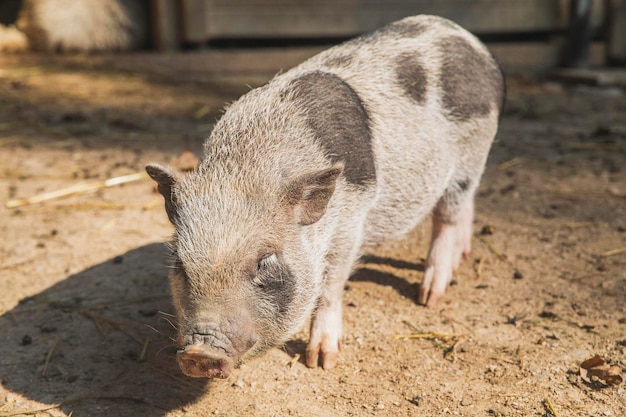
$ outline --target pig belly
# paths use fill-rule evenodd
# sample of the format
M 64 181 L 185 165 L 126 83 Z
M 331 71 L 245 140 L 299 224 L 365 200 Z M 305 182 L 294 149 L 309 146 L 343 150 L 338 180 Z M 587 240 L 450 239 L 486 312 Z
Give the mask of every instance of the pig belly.
M 384 138 L 384 141 L 376 143 L 377 176 L 376 195 L 366 220 L 364 234 L 364 246 L 377 245 L 386 241 L 401 239 L 427 217 L 443 194 L 454 174 L 457 163 L 457 147 L 447 130 L 439 127 L 440 136 L 433 140 L 433 136 L 427 136 L 420 132 L 428 131 L 433 132 L 438 130 L 424 129 L 429 122 L 422 122 L 419 127 L 413 123 L 404 123 L 404 129 L 381 129 L 381 133 L 375 136 Z M 421 116 L 412 120 L 427 120 Z M 394 123 L 390 125 L 403 126 L 400 122 Z

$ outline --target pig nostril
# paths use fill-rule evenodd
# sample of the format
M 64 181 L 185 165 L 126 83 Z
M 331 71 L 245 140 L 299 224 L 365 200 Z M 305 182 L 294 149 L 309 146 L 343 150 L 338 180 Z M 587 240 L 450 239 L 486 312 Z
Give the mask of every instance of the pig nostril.
M 233 365 L 232 360 L 226 357 L 204 353 L 180 351 L 178 355 L 178 360 L 181 370 L 187 375 L 193 377 L 226 378 L 232 369 Z

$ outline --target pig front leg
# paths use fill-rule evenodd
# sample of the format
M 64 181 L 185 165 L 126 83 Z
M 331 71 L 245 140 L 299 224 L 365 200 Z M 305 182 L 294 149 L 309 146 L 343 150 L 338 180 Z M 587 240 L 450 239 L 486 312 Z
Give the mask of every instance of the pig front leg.
M 359 245 L 355 244 L 352 248 L 342 251 L 335 251 L 326 257 L 327 265 L 325 276 L 325 285 L 312 318 L 310 329 L 310 337 L 306 351 L 306 365 L 311 368 L 321 366 L 325 369 L 333 368 L 336 364 L 341 346 L 342 330 L 342 298 L 345 284 L 349 277 L 358 255 Z M 341 241 L 350 242 L 349 237 L 343 237 Z
M 311 368 L 317 367 L 319 363 L 325 369 L 333 368 L 336 364 L 341 346 L 342 330 L 342 298 L 343 282 L 340 288 L 330 288 L 324 293 L 320 299 L 318 307 L 311 321 L 310 332 L 310 337 L 306 351 L 306 365 Z
M 474 190 L 467 190 L 467 182 L 460 182 L 443 196 L 433 211 L 432 222 L 432 237 L 423 280 L 418 297 L 418 303 L 428 306 L 435 306 L 443 295 L 452 280 L 453 274 L 460 264 L 462 257 L 468 257 L 471 249 L 472 224 L 474 208 L 473 203 Z

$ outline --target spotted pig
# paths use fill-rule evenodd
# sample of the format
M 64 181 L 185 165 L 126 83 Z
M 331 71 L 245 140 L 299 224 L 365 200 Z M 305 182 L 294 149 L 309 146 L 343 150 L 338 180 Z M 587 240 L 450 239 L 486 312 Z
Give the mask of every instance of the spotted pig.
M 342 336 L 342 290 L 362 252 L 385 241 L 401 238 L 432 213 L 432 238 L 417 302 L 431 307 L 440 300 L 463 256 L 470 252 L 474 198 L 498 124 L 504 100 L 504 80 L 499 66 L 480 40 L 452 22 L 438 17 L 422 15 L 403 19 L 321 53 L 240 98 L 228 108 L 207 140 L 198 170 L 184 176 L 168 168 L 152 164 L 146 168 L 165 198 L 165 209 L 175 228 L 170 279 L 178 323 L 178 363 L 185 374 L 195 377 L 226 377 L 242 361 L 285 342 L 310 319 L 310 337 L 306 351 L 306 365 L 330 368 L 336 364 Z

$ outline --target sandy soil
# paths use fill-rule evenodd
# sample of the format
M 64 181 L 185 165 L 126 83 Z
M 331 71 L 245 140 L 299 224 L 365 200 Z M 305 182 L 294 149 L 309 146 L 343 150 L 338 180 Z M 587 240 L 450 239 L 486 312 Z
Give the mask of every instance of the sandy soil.
M 305 329 L 286 345 L 244 365 L 227 380 L 211 381 L 186 378 L 175 365 L 164 245 L 172 231 L 151 181 L 144 180 L 87 194 L 14 209 L 4 208 L 4 201 L 140 171 L 148 161 L 167 162 L 187 148 L 197 152 L 224 104 L 279 70 L 291 66 L 312 51 L 217 52 L 182 56 L 0 57 L 0 281 L 0 416 L 28 414 L 59 416 L 442 416 L 552 416 L 551 405 L 560 416 L 626 416 L 625 385 L 611 386 L 579 369 L 582 361 L 598 354 L 622 372 L 626 369 L 626 101 L 623 90 L 510 79 L 507 109 L 478 194 L 472 257 L 462 265 L 443 303 L 429 310 L 415 303 L 429 237 L 428 221 L 400 243 L 381 248 L 366 258 L 345 291 L 345 335 L 340 363 L 334 370 L 307 369 L 302 360 L 307 336 Z

